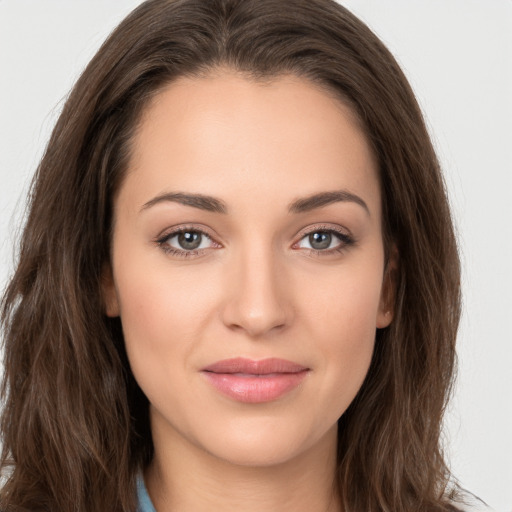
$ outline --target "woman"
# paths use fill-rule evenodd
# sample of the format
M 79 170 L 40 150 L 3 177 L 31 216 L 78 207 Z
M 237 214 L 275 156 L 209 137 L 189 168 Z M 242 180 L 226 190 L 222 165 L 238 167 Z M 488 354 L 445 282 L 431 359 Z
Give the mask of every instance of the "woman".
M 334 2 L 258 0 L 152 1 L 142 4 L 108 39 L 78 81 L 62 112 L 36 176 L 17 271 L 3 298 L 5 358 L 3 433 L 3 466 L 10 473 L 2 492 L 2 507 L 50 510 L 200 510 L 210 507 L 243 510 L 455 510 L 447 471 L 439 445 L 440 422 L 451 384 L 459 309 L 459 265 L 451 220 L 439 167 L 414 96 L 394 59 L 367 27 Z

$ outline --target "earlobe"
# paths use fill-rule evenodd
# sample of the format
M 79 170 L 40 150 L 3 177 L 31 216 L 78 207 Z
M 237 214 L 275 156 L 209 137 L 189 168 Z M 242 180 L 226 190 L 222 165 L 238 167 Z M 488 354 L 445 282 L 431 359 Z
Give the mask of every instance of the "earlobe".
M 101 283 L 101 288 L 103 307 L 105 314 L 109 317 L 116 317 L 120 315 L 119 306 L 116 289 L 115 288 L 112 270 L 110 264 L 105 264 L 102 270 Z
M 390 252 L 390 256 L 386 265 L 380 299 L 379 310 L 377 315 L 376 328 L 385 328 L 390 325 L 394 317 L 395 302 L 397 281 L 398 259 L 398 251 L 395 245 L 393 245 Z
M 389 310 L 382 311 L 380 310 L 377 317 L 376 327 L 380 329 L 388 327 L 391 323 L 393 319 L 393 311 Z

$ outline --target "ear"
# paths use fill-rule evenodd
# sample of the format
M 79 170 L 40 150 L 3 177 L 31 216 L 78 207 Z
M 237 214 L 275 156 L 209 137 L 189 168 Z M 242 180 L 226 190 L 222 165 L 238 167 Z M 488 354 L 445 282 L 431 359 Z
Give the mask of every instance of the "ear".
M 120 315 L 119 304 L 114 282 L 112 269 L 110 263 L 107 263 L 103 266 L 101 278 L 101 292 L 104 312 L 109 317 L 116 317 Z
M 394 314 L 397 280 L 397 274 L 399 261 L 398 251 L 394 243 L 391 248 L 388 260 L 384 270 L 384 274 L 380 300 L 376 324 L 376 328 L 385 328 L 389 326 L 393 320 Z

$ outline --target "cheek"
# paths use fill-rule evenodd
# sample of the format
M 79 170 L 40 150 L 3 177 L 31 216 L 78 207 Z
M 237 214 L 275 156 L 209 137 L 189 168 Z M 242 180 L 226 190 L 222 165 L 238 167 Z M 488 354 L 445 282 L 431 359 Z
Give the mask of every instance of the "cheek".
M 356 267 L 352 267 L 350 272 L 342 273 L 316 282 L 314 287 L 310 287 L 307 330 L 316 342 L 317 352 L 320 356 L 318 362 L 319 374 L 323 376 L 321 384 L 326 402 L 324 406 L 325 410 L 335 411 L 339 418 L 353 400 L 364 380 L 368 371 L 373 353 L 376 330 L 376 320 L 379 308 L 382 276 L 379 267 L 362 266 L 360 272 Z
M 312 327 L 316 325 L 319 329 L 324 329 L 326 338 L 339 337 L 357 345 L 358 339 L 362 341 L 375 333 L 380 304 L 382 283 L 382 265 L 360 261 L 356 264 L 334 269 L 330 272 L 318 273 L 311 277 L 309 284 L 301 287 L 302 303 L 305 308 L 304 316 L 308 316 Z
M 116 284 L 126 349 L 132 370 L 141 387 L 148 392 L 175 377 L 179 376 L 188 369 L 191 354 L 212 313 L 211 305 L 214 298 L 214 289 L 210 281 L 198 269 L 194 272 L 176 271 L 172 272 L 167 262 L 147 261 L 142 266 L 137 257 L 120 259 L 116 267 Z

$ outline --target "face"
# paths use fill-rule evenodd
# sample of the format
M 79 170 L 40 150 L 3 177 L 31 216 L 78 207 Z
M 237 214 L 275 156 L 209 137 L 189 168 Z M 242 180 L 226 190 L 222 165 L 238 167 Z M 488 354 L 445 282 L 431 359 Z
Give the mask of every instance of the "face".
M 153 435 L 202 449 L 215 457 L 238 464 L 266 465 L 289 460 L 325 441 L 335 442 L 336 422 L 354 398 L 369 368 L 377 328 L 388 326 L 391 316 L 384 302 L 385 287 L 380 195 L 376 165 L 368 144 L 351 111 L 339 101 L 303 79 L 288 75 L 263 85 L 226 71 L 206 78 L 180 78 L 157 95 L 146 110 L 133 142 L 133 152 L 128 171 L 116 197 L 110 284 L 104 287 L 107 315 L 121 317 L 128 357 L 134 376 L 149 400 Z

